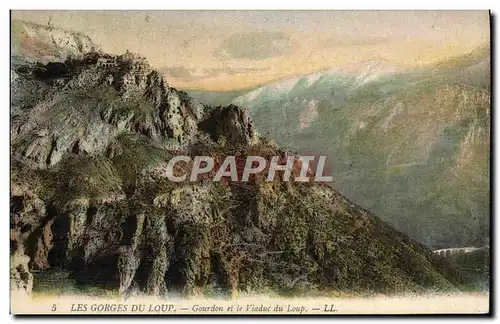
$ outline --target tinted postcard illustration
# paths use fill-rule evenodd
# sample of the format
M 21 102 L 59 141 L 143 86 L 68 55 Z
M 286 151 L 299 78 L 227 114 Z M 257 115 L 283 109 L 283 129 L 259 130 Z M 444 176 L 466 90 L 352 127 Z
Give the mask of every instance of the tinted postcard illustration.
M 311 315 L 378 314 L 488 314 L 490 310 L 490 138 L 491 129 L 490 11 L 214 11 L 11 11 L 10 127 L 10 277 L 12 314 Z

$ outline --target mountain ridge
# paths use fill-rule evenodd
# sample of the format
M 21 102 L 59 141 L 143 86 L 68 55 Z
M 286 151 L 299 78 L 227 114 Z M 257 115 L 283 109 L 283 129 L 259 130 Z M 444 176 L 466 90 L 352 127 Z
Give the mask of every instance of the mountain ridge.
M 429 71 L 433 71 L 449 67 L 455 67 L 457 61 L 462 63 L 457 64 L 471 65 L 466 61 L 471 61 L 481 65 L 485 60 L 489 61 L 490 52 L 489 45 L 485 45 L 476 48 L 469 53 L 457 56 L 454 56 L 436 63 L 432 63 L 422 66 L 412 68 L 408 66 L 399 64 L 395 62 L 391 62 L 383 58 L 377 59 L 365 60 L 337 67 L 324 68 L 310 73 L 284 77 L 282 78 L 249 88 L 223 91 L 212 90 L 194 89 L 187 88 L 183 90 L 201 102 L 209 104 L 222 105 L 227 104 L 238 98 L 251 93 L 260 91 L 267 86 L 277 85 L 283 82 L 292 82 L 292 80 L 309 79 L 316 79 L 329 73 L 341 72 L 343 70 L 349 70 L 349 67 L 361 66 L 365 63 L 375 61 L 386 62 L 388 66 L 393 68 L 393 72 L 398 72 L 402 73 L 409 72 L 420 72 L 429 73 Z M 488 68 L 490 63 L 486 63 Z
M 393 215 L 385 219 L 400 229 L 435 247 L 457 246 L 470 244 L 469 239 L 474 236 L 480 246 L 488 236 L 487 226 L 489 215 L 487 199 L 488 195 L 489 126 L 490 112 L 489 96 L 490 88 L 489 54 L 487 48 L 481 48 L 465 56 L 453 59 L 446 64 L 396 73 L 386 74 L 361 85 L 356 78 L 343 75 L 321 76 L 310 87 L 305 81 L 299 82 L 287 93 L 275 92 L 273 86 L 259 88 L 231 101 L 248 108 L 258 130 L 297 151 L 315 152 L 313 154 L 329 154 L 337 187 L 355 201 L 381 215 Z M 415 231 L 423 214 L 443 225 L 442 229 L 433 237 L 435 222 L 422 232 Z M 450 213 L 460 215 L 457 237 L 442 237 L 448 222 L 453 223 Z M 425 196 L 430 197 L 418 207 L 412 207 L 412 216 L 401 217 L 408 212 L 406 204 L 411 205 Z M 456 187 L 445 189 L 431 178 L 436 177 L 447 183 L 454 182 Z M 426 184 L 412 185 L 414 177 L 427 178 Z M 475 187 L 465 185 L 474 178 Z M 454 198 L 455 194 L 463 198 L 461 203 Z M 454 170 L 462 169 L 459 178 Z M 442 205 L 453 206 L 441 211 Z M 469 207 L 475 209 L 472 217 Z M 424 208 L 436 209 L 432 213 Z M 383 184 L 381 189 L 373 190 Z M 383 197 L 384 205 L 379 202 Z

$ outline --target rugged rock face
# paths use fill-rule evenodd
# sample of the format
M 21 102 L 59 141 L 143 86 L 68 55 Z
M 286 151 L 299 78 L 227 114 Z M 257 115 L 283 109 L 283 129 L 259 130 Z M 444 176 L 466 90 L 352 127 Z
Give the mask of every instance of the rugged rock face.
M 191 103 L 186 96 L 165 84 L 157 72 L 152 70 L 143 59 L 127 54 L 116 57 L 91 53 L 80 59 L 70 59 L 56 65 L 51 63 L 17 67 L 11 89 L 13 110 L 12 123 L 12 141 L 14 158 L 35 168 L 43 169 L 57 164 L 65 153 L 96 155 L 104 152 L 110 143 L 120 134 L 133 133 L 141 134 L 155 140 L 163 138 L 174 138 L 180 143 L 197 132 L 196 122 L 202 117 L 203 108 L 201 104 Z M 37 93 L 43 94 L 43 98 L 37 99 Z
M 245 145 L 249 144 L 254 135 L 252 122 L 247 110 L 234 105 L 230 105 L 226 107 L 221 107 L 213 110 L 208 118 L 203 121 L 200 125 L 202 129 L 210 134 L 215 141 L 221 136 L 225 136 L 230 141 L 236 143 L 240 143 Z
M 127 53 L 117 57 L 93 51 L 79 57 L 68 58 L 60 62 L 38 63 L 18 62 L 13 66 L 11 86 L 12 100 L 11 177 L 11 279 L 13 288 L 31 291 L 34 279 L 30 271 L 57 267 L 66 270 L 80 286 L 103 286 L 126 294 L 136 290 L 146 294 L 161 295 L 174 292 L 185 294 L 234 294 L 238 292 L 296 294 L 311 291 L 343 290 L 370 292 L 392 292 L 453 289 L 460 281 L 457 273 L 445 261 L 434 256 L 429 250 L 394 230 L 371 214 L 353 204 L 330 187 L 311 183 L 266 182 L 265 175 L 258 175 L 246 183 L 229 181 L 213 182 L 206 179 L 196 182 L 174 183 L 165 178 L 165 164 L 176 154 L 209 154 L 218 161 L 229 155 L 270 157 L 284 151 L 262 138 L 255 138 L 251 122 L 245 109 L 235 106 L 213 108 L 204 106 L 168 85 L 141 57 Z
M 28 264 L 30 259 L 24 252 L 22 247 L 15 250 L 14 253 L 11 253 L 10 262 L 10 275 L 11 289 L 14 290 L 24 292 L 28 294 L 31 294 L 33 286 L 33 276 L 30 271 Z

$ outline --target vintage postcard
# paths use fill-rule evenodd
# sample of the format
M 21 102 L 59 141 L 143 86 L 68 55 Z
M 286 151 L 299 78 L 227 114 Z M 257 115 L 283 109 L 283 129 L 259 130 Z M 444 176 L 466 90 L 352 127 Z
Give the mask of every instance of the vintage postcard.
M 10 280 L 11 314 L 311 315 L 380 314 L 490 314 L 490 172 L 491 94 L 490 11 L 333 11 L 24 11 L 11 11 L 10 76 Z

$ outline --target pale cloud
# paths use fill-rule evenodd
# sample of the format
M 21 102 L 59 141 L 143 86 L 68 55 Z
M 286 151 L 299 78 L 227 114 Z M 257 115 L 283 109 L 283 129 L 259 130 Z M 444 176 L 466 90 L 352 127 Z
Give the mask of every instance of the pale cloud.
M 322 41 L 321 44 L 323 48 L 338 47 L 364 46 L 378 45 L 388 41 L 390 39 L 387 37 L 376 36 L 370 37 L 354 37 L 346 35 L 336 35 L 336 36 L 328 38 Z
M 259 60 L 291 54 L 298 46 L 292 41 L 288 35 L 282 32 L 251 32 L 247 33 L 240 33 L 234 34 L 225 39 L 215 53 L 215 56 L 220 59 L 236 59 Z

